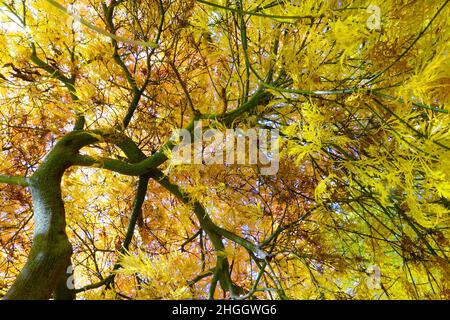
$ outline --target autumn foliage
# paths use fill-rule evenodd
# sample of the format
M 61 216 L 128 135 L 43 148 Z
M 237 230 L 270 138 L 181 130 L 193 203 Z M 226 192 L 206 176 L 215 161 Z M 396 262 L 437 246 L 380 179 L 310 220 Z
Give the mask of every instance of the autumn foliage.
M 301 0 L 141 0 L 137 1 L 115 0 L 3 0 L 0 9 L 0 297 L 20 299 L 78 298 L 90 299 L 450 299 L 449 237 L 450 219 L 450 0 Z M 177 142 L 171 139 L 174 128 L 191 128 L 194 120 L 202 120 L 203 129 L 279 129 L 279 169 L 276 175 L 261 175 L 259 164 L 176 164 L 170 154 Z

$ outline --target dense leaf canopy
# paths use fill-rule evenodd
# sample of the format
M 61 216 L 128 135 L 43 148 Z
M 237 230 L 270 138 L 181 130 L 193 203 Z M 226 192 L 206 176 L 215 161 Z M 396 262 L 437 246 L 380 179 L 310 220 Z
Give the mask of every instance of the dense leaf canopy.
M 75 273 L 62 283 L 74 283 L 78 299 L 258 298 L 263 299 L 450 299 L 449 237 L 450 219 L 450 0 L 325 0 L 321 1 L 271 0 L 107 0 L 1 0 L 0 13 L 0 298 L 58 298 L 57 280 L 73 267 Z M 176 164 L 171 153 L 177 142 L 170 139 L 175 128 L 192 129 L 194 120 L 202 120 L 203 128 L 279 129 L 279 171 L 272 175 L 261 175 L 261 164 Z M 38 268 L 40 254 L 54 261 L 61 261 Z M 73 253 L 62 250 L 66 230 Z M 21 285 L 40 287 L 23 296 Z

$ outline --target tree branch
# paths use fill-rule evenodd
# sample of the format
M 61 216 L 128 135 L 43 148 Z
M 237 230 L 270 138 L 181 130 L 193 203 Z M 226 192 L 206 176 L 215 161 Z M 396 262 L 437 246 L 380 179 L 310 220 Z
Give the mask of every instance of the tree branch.
M 193 204 L 194 208 L 194 212 L 199 222 L 202 229 L 206 232 L 212 243 L 216 253 L 217 261 L 213 279 L 218 279 L 222 288 L 226 292 L 230 292 L 231 297 L 234 298 L 234 286 L 231 277 L 229 264 L 225 252 L 225 248 L 222 242 L 222 236 L 216 232 L 214 224 L 204 208 L 198 201 L 192 201 L 192 199 L 182 191 L 180 187 L 170 182 L 167 176 L 165 176 L 160 170 L 155 170 L 151 177 L 167 190 L 178 198 L 182 202 L 186 204 Z
M 69 92 L 73 102 L 79 101 L 74 84 L 75 84 L 75 77 L 67 78 L 61 71 L 45 62 L 37 56 L 36 48 L 34 43 L 30 46 L 32 46 L 32 51 L 31 60 L 39 67 L 45 70 L 52 77 L 62 82 Z M 83 130 L 85 122 L 85 117 L 77 111 L 76 115 L 77 117 L 74 128 L 74 130 Z
M 14 185 L 23 186 L 28 186 L 29 184 L 28 179 L 25 177 L 12 176 L 2 175 L 0 173 L 0 183 L 10 184 Z

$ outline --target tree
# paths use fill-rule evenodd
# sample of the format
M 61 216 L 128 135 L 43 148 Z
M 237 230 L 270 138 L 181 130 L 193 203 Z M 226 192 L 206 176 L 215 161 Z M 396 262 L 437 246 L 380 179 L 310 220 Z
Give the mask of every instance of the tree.
M 1 2 L 0 63 L 1 193 L 0 216 L 0 294 L 6 299 L 64 299 L 137 298 L 160 299 L 186 298 L 277 299 L 450 299 L 449 265 L 450 161 L 449 103 L 450 81 L 450 8 L 448 0 L 325 1 L 125 0 L 96 1 L 11 0 Z M 269 130 L 274 137 L 269 146 L 280 145 L 279 153 L 257 151 L 267 160 L 280 162 L 275 174 L 264 174 L 264 162 L 246 162 L 179 163 L 173 153 L 182 145 L 171 133 L 182 127 L 192 139 L 210 130 Z M 232 138 L 215 139 L 214 155 Z M 199 146 L 205 153 L 213 147 L 212 139 Z

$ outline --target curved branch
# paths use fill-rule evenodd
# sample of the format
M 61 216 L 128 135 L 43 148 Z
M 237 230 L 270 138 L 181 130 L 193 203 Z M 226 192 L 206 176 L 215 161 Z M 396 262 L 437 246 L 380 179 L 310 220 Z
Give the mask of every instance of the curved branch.
M 194 201 L 193 203 L 195 215 L 199 221 L 201 228 L 206 232 L 212 243 L 216 253 L 217 261 L 211 288 L 210 298 L 214 293 L 215 281 L 218 279 L 222 288 L 225 292 L 230 292 L 231 297 L 234 297 L 234 286 L 231 277 L 229 264 L 225 254 L 225 248 L 222 241 L 222 236 L 216 232 L 214 224 L 204 208 L 198 201 Z M 178 198 L 182 202 L 186 204 L 191 204 L 192 200 L 189 196 L 184 193 L 180 187 L 170 182 L 167 176 L 164 175 L 161 171 L 155 170 L 151 177 L 167 190 Z
M 68 15 L 71 16 L 82 24 L 90 29 L 95 31 L 103 35 L 121 42 L 128 43 L 137 46 L 149 47 L 153 48 L 158 46 L 157 44 L 146 41 L 133 40 L 110 33 L 97 26 L 94 25 L 78 16 L 73 15 L 70 11 L 56 1 L 52 0 L 45 0 L 49 3 L 55 7 L 59 10 Z
M 85 133 L 71 132 L 57 142 L 40 166 L 28 180 L 33 201 L 34 235 L 31 249 L 25 265 L 4 298 L 5 299 L 49 299 L 60 283 L 70 263 L 72 248 L 65 231 L 66 224 L 64 204 L 62 199 L 61 180 L 65 171 L 71 164 L 73 158 L 84 145 L 98 141 L 93 136 Z
M 139 88 L 135 79 L 124 62 L 119 53 L 119 46 L 116 38 L 111 38 L 111 42 L 114 49 L 113 59 L 122 70 L 124 73 L 128 83 L 131 87 L 133 94 L 133 96 L 125 116 L 122 122 L 123 128 L 127 128 L 137 108 L 143 94 L 150 80 L 150 72 L 148 74 L 143 85 Z M 113 0 L 109 7 L 103 3 L 103 8 L 105 15 L 106 26 L 111 34 L 116 35 L 116 28 L 114 24 L 113 17 L 115 7 L 120 3 Z M 164 22 L 164 16 L 165 12 L 161 1 L 159 8 L 161 16 L 161 21 L 158 28 L 158 32 L 155 41 L 156 44 L 159 42 Z M 147 57 L 147 68 L 150 70 L 150 58 L 153 54 L 157 46 L 155 45 L 151 50 Z
M 73 102 L 80 101 L 76 93 L 75 82 L 75 77 L 67 78 L 61 71 L 54 67 L 50 65 L 38 57 L 36 50 L 35 44 L 33 42 L 32 47 L 32 51 L 31 60 L 39 67 L 45 70 L 52 77 L 62 82 L 69 92 L 70 95 Z M 76 114 L 77 118 L 75 123 L 74 130 L 83 130 L 85 122 L 85 118 L 83 114 L 77 112 Z
M 269 254 L 263 251 L 260 246 L 253 243 L 231 232 L 216 225 L 212 220 L 200 202 L 194 199 L 178 186 L 170 182 L 167 176 L 165 176 L 160 170 L 154 170 L 151 177 L 179 199 L 181 201 L 186 204 L 192 204 L 194 208 L 194 212 L 200 223 L 201 228 L 208 234 L 216 250 L 219 264 L 219 258 L 223 259 L 221 268 L 216 268 L 213 279 L 210 296 L 214 295 L 214 283 L 216 277 L 220 282 L 223 289 L 224 287 L 224 281 L 230 292 L 232 298 L 235 298 L 234 293 L 235 286 L 231 281 L 231 276 L 228 270 L 225 275 L 221 274 L 224 270 L 225 265 L 228 269 L 228 262 L 223 255 L 224 247 L 222 242 L 222 238 L 226 238 L 254 253 L 258 259 L 265 260 L 268 258 Z M 227 277 L 224 280 L 223 276 Z
M 29 186 L 28 178 L 24 177 L 15 176 L 1 175 L 0 173 L 0 183 L 22 186 Z

